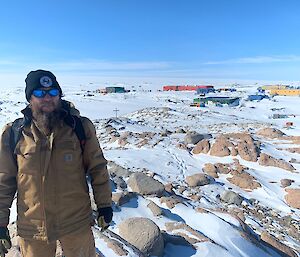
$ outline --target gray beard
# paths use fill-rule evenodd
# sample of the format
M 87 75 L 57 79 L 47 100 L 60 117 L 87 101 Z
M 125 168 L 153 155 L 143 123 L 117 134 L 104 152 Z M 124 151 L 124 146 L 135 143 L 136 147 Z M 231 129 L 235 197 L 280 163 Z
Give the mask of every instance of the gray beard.
M 61 110 L 60 108 L 50 113 L 47 113 L 40 110 L 32 110 L 32 113 L 34 122 L 40 131 L 45 135 L 50 135 L 53 130 L 53 129 L 55 126 L 61 119 Z

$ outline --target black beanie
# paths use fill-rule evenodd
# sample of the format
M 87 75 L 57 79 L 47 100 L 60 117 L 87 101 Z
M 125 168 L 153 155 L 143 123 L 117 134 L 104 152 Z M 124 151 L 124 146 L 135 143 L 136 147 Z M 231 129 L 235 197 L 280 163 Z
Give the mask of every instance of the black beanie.
M 29 103 L 33 90 L 40 88 L 47 88 L 49 87 L 58 89 L 60 93 L 60 97 L 62 95 L 62 91 L 61 88 L 58 83 L 54 74 L 49 71 L 43 70 L 35 70 L 37 71 L 33 71 L 29 72 L 25 80 L 26 85 L 25 92 L 26 98 Z

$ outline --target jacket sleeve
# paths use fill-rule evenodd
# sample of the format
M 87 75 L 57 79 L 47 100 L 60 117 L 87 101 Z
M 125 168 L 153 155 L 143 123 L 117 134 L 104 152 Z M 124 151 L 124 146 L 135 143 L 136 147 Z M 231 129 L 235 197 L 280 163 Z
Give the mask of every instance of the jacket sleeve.
M 16 180 L 17 172 L 17 165 L 13 157 L 13 153 L 11 152 L 10 143 L 10 138 L 11 124 L 9 124 L 4 127 L 0 139 L 0 225 L 7 225 L 9 222 L 9 218 L 10 212 L 9 208 L 11 207 L 13 199 L 17 189 L 17 184 Z
M 98 139 L 96 135 L 96 131 L 94 126 L 92 122 L 87 118 L 83 117 L 82 121 L 86 136 L 86 141 L 83 154 L 84 162 L 85 167 L 87 172 L 91 178 L 91 183 L 96 204 L 98 208 L 107 207 L 111 206 L 112 202 L 111 197 L 112 199 L 112 194 L 109 175 L 107 169 L 107 162 L 103 155 Z

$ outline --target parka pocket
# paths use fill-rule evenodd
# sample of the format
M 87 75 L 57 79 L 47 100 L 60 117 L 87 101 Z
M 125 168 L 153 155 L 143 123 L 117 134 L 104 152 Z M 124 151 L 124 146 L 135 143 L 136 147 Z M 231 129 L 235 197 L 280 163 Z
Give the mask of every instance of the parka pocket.
M 64 169 L 68 168 L 72 168 L 73 169 L 80 164 L 79 161 L 81 156 L 80 147 L 78 143 L 71 140 L 65 140 L 60 143 L 60 144 L 56 146 L 57 164 L 60 167 Z
M 40 153 L 36 150 L 38 149 L 37 145 L 33 144 L 29 144 L 31 145 L 17 145 L 15 152 L 16 152 L 17 156 L 17 161 L 20 174 L 21 173 L 31 174 L 33 175 L 37 174 L 40 170 Z

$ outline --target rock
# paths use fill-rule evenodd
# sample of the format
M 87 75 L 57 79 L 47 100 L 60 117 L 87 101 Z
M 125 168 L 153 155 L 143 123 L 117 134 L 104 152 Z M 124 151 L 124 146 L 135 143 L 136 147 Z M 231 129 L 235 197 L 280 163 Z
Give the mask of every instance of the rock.
M 131 175 L 128 180 L 128 185 L 131 187 L 132 191 L 139 193 L 143 195 L 151 195 L 160 196 L 163 194 L 164 190 L 164 185 L 160 182 L 140 172 L 138 172 Z
M 230 173 L 232 170 L 231 166 L 229 164 L 217 163 L 216 162 L 215 166 L 217 169 L 217 173 L 226 174 Z
M 206 163 L 202 170 L 203 170 L 203 172 L 210 176 L 214 178 L 218 178 L 219 177 L 217 173 L 217 169 L 216 166 L 210 163 Z
M 126 137 L 121 137 L 118 139 L 118 143 L 120 146 L 124 146 L 129 143 L 128 142 L 128 141 Z
M 167 130 L 163 130 L 165 131 L 160 132 L 160 136 L 165 137 L 166 137 L 172 134 L 172 132 L 166 129 Z
M 288 256 L 293 257 L 297 257 L 297 254 L 290 248 L 282 243 L 277 239 L 273 236 L 268 233 L 268 232 L 265 231 L 261 233 L 261 240 L 262 240 L 280 251 Z
M 127 185 L 123 178 L 119 176 L 116 176 L 112 178 L 113 181 L 118 189 L 126 189 L 127 187 Z
M 128 202 L 137 195 L 131 192 L 122 192 L 120 193 L 113 193 L 112 196 L 112 201 L 116 203 L 116 204 L 120 206 Z
M 260 165 L 265 166 L 272 166 L 284 169 L 290 171 L 294 171 L 295 169 L 291 164 L 283 160 L 280 160 L 273 157 L 264 153 L 261 153 L 258 161 Z
M 228 190 L 227 190 L 223 192 L 222 193 L 220 196 L 221 200 L 229 204 L 234 204 L 238 206 L 240 206 L 243 200 L 243 197 L 238 194 L 238 193 Z
M 179 129 L 176 129 L 175 133 L 185 133 L 187 132 L 183 129 L 181 128 L 177 128 Z
M 208 153 L 210 149 L 210 145 L 209 140 L 205 139 L 201 140 L 200 140 L 193 149 L 192 152 L 194 154 L 198 154 L 202 153 L 206 154 Z
M 279 138 L 285 135 L 283 132 L 275 128 L 263 128 L 265 129 L 261 129 L 256 132 L 257 135 L 273 139 L 274 138 Z
M 146 145 L 148 145 L 149 141 L 149 140 L 145 138 L 146 139 L 143 139 L 135 145 L 138 146 L 136 147 L 140 148 Z
M 248 170 L 248 167 L 241 165 L 238 159 L 234 159 L 234 164 L 233 162 L 232 167 L 236 172 L 241 173 L 245 172 L 245 170 Z
M 300 154 L 300 148 L 299 147 L 297 148 L 285 148 L 281 150 L 285 150 L 288 151 L 292 153 L 296 153 Z
M 201 174 L 196 174 L 189 176 L 187 176 L 185 180 L 187 184 L 191 187 L 201 186 L 209 184 L 215 181 L 214 180 L 214 179 L 206 174 L 200 173 Z
M 238 148 L 237 146 L 238 153 L 241 157 L 243 159 L 247 161 L 256 162 L 259 155 L 259 151 L 254 143 L 253 139 L 250 136 L 251 140 L 247 141 L 242 141 L 238 143 Z
M 189 148 L 185 145 L 187 144 L 179 143 L 175 146 L 178 148 L 183 150 L 187 150 Z
M 231 152 L 230 148 L 234 148 L 234 145 L 230 142 L 223 136 L 219 136 L 216 140 L 211 147 L 210 151 L 210 155 L 221 157 L 228 156 L 232 153 Z
M 300 209 L 300 189 L 285 189 L 285 191 L 289 194 L 285 195 L 285 199 L 287 203 L 290 207 Z
M 150 200 L 149 204 L 147 206 L 151 211 L 154 216 L 159 216 L 163 214 L 163 212 L 161 208 L 156 204 L 152 201 Z
M 160 202 L 166 204 L 169 209 L 171 209 L 175 207 L 178 203 L 182 203 L 182 201 L 179 197 L 173 196 L 169 196 L 171 197 L 162 197 L 160 198 Z
M 116 253 L 116 255 L 121 256 L 126 256 L 128 255 L 128 251 L 124 249 L 124 247 L 122 243 L 114 239 L 113 239 L 106 237 L 104 239 L 107 244 L 108 247 Z
M 227 178 L 228 181 L 233 184 L 243 189 L 253 190 L 261 187 L 261 184 L 255 180 L 255 178 L 249 174 L 245 172 L 244 173 L 232 172 L 231 173 L 233 176 L 231 178 Z
M 165 244 L 171 243 L 169 244 L 184 246 L 188 247 L 192 247 L 194 248 L 192 244 L 184 237 L 179 235 L 172 235 L 165 232 L 162 233 Z
M 162 235 L 159 228 L 152 220 L 145 218 L 129 218 L 118 225 L 120 235 L 131 244 L 133 245 L 146 255 L 149 256 L 155 256 L 162 257 L 164 249 L 164 243 Z
M 188 242 L 192 245 L 197 243 L 204 242 L 211 242 L 212 244 L 212 240 L 196 230 L 195 230 L 191 227 L 188 225 L 181 222 L 167 222 L 166 224 L 165 222 L 166 230 L 169 232 L 173 232 L 171 233 L 182 237 Z
M 129 177 L 132 173 L 132 172 L 125 168 L 113 162 L 109 162 L 109 165 L 108 170 L 111 176 L 113 177 L 117 176 L 120 177 Z
M 185 135 L 184 142 L 186 144 L 197 144 L 200 140 L 204 139 L 204 136 L 203 135 L 196 132 L 189 132 Z
M 174 194 L 173 188 L 174 188 L 172 183 L 169 183 L 164 185 L 165 189 L 165 191 L 171 194 Z
M 294 182 L 296 181 L 289 179 L 281 179 L 280 182 L 282 187 L 284 188 L 289 186 Z

